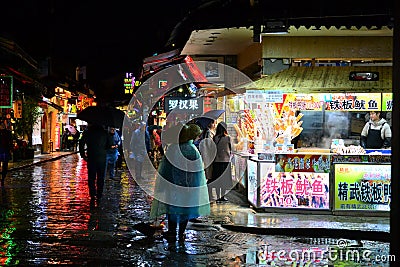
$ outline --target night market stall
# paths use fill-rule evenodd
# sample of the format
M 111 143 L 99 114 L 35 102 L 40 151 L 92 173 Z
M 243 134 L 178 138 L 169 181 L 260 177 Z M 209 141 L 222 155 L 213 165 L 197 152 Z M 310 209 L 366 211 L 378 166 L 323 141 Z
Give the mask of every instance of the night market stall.
M 247 179 L 245 183 L 248 201 L 254 208 L 269 211 L 287 211 L 319 213 L 389 215 L 391 194 L 390 182 L 391 178 L 391 149 L 365 149 L 360 146 L 360 133 L 366 122 L 370 112 L 385 112 L 389 125 L 392 106 L 391 79 L 391 67 L 293 67 L 286 70 L 257 81 L 247 88 L 244 96 L 232 101 L 228 104 L 239 106 L 235 110 L 238 117 L 232 121 L 237 137 L 238 142 L 241 141 L 240 158 L 247 161 Z

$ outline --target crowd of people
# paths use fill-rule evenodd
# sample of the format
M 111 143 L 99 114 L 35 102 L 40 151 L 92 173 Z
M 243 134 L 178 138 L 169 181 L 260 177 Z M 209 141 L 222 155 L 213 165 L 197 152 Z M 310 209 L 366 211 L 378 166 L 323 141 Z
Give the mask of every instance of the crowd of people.
M 213 121 L 205 129 L 194 123 L 171 125 L 165 127 L 153 126 L 149 127 L 145 122 L 136 123 L 131 129 L 127 148 L 129 159 L 134 162 L 134 177 L 136 181 L 147 179 L 143 166 L 146 158 L 150 159 L 157 171 L 155 195 L 152 201 L 151 217 L 155 218 L 164 215 L 168 221 L 168 230 L 165 234 L 166 240 L 177 240 L 184 241 L 185 237 L 184 233 L 188 222 L 199 217 L 208 215 L 210 211 L 210 202 L 214 201 L 213 194 L 215 189 L 217 203 L 227 201 L 225 194 L 232 188 L 232 182 L 230 170 L 230 163 L 232 152 L 231 138 L 228 133 L 226 123 Z M 89 124 L 79 140 L 79 152 L 82 158 L 87 161 L 89 195 L 91 199 L 91 206 L 96 207 L 101 201 L 106 177 L 115 178 L 117 161 L 122 158 L 122 143 L 123 138 L 114 127 L 106 128 L 100 125 Z M 185 188 L 190 190 L 179 190 L 179 188 Z
M 61 137 L 61 150 L 64 151 L 76 151 L 78 147 L 78 144 L 80 137 L 81 132 L 79 131 L 75 125 L 71 128 L 65 127 Z

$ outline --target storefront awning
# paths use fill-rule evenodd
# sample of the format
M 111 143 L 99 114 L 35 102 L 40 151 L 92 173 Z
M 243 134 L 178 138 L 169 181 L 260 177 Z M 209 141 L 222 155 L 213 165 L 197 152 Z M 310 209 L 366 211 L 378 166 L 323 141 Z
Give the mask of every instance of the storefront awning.
M 344 67 L 320 66 L 316 67 L 291 67 L 287 69 L 262 78 L 251 83 L 240 87 L 249 90 L 281 90 L 286 92 L 303 93 L 330 92 L 392 92 L 392 66 L 348 66 Z M 349 78 L 351 72 L 375 72 L 379 73 L 379 78 L 377 81 L 351 80 Z
M 41 103 L 46 104 L 58 110 L 59 111 L 63 112 L 64 110 L 64 108 L 50 101 L 43 99 L 38 98 L 38 102 Z

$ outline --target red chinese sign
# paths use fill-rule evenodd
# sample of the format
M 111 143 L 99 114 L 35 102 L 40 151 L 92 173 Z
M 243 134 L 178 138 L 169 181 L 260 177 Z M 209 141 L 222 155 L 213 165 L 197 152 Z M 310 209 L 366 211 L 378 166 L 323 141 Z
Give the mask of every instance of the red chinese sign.
M 0 76 L 0 108 L 12 108 L 13 79 L 13 77 L 11 76 Z

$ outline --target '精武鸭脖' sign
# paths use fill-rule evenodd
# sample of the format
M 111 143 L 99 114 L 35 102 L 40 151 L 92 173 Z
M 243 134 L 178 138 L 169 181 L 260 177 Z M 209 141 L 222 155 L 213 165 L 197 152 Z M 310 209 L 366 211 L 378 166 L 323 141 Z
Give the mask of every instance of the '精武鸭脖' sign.
M 203 112 L 203 103 L 202 98 L 195 98 L 173 97 L 165 97 L 164 102 L 164 110 L 167 114 L 168 113 L 174 110 L 174 112 L 183 112 L 197 114 L 202 114 Z

